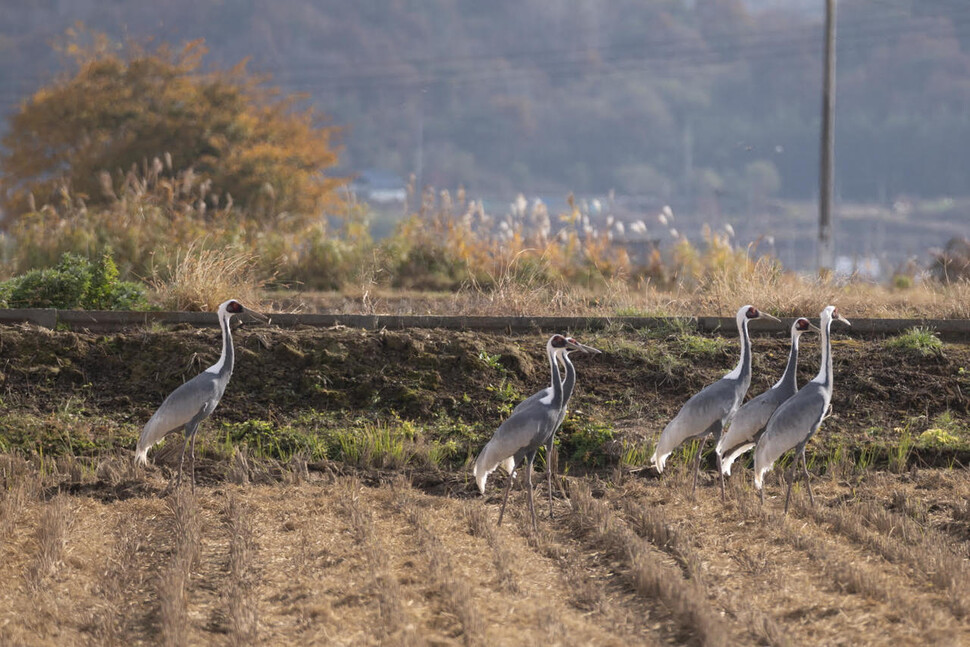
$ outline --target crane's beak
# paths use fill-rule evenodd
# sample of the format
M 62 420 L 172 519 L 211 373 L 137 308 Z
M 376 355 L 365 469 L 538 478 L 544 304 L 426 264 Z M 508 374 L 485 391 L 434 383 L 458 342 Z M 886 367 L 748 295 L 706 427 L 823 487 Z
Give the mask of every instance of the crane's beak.
M 600 354 L 602 353 L 602 351 L 586 345 L 579 342 L 574 339 L 570 339 L 568 342 L 571 350 L 577 350 L 581 351 L 585 353 Z
M 265 323 L 270 323 L 270 318 L 263 314 L 254 310 L 246 308 L 244 311 L 245 312 L 254 318 Z
M 782 321 L 778 318 L 763 311 L 759 311 L 760 313 L 760 317 L 766 318 L 774 321 L 778 322 Z
M 813 324 L 809 323 L 809 330 L 817 333 L 821 333 L 821 329 Z
M 840 314 L 837 314 L 835 319 L 851 327 L 851 323 Z

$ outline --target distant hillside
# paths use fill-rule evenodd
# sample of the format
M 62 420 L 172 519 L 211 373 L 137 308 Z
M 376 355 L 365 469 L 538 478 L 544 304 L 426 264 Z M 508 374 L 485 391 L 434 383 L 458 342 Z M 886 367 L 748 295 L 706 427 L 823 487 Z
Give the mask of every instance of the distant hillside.
M 374 167 L 439 186 L 464 185 L 477 192 L 622 192 L 698 209 L 715 202 L 719 209 L 742 213 L 764 198 L 811 199 L 815 193 L 821 45 L 819 17 L 799 11 L 810 5 L 764 0 L 659 1 L 601 0 L 573 3 L 524 0 L 469 3 L 447 0 L 360 3 L 331 0 L 172 0 L 168 2 L 68 0 L 28 3 L 5 1 L 0 26 L 0 103 L 5 112 L 60 70 L 63 62 L 49 46 L 76 20 L 117 37 L 179 42 L 204 37 L 215 59 L 227 65 L 249 56 L 251 68 L 270 73 L 283 90 L 300 91 L 344 129 L 342 164 L 350 173 Z M 840 4 L 839 37 L 837 191 L 842 200 L 891 203 L 899 196 L 966 195 L 970 146 L 970 4 L 955 0 L 859 0 Z

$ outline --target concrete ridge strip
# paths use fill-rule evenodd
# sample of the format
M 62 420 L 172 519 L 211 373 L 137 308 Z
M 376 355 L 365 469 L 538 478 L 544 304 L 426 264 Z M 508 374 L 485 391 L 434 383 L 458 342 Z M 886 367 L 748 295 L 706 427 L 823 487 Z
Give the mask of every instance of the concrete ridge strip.
M 371 330 L 389 329 L 428 328 L 506 332 L 599 330 L 613 326 L 633 328 L 654 328 L 677 327 L 687 324 L 701 332 L 717 332 L 730 336 L 738 335 L 734 317 L 646 317 L 624 316 L 609 317 L 591 316 L 569 317 L 545 316 L 474 316 L 343 314 L 301 314 L 279 313 L 269 315 L 274 325 L 286 328 L 302 326 L 317 327 L 341 326 Z M 105 332 L 140 326 L 186 324 L 193 326 L 217 326 L 216 313 L 151 311 L 146 312 L 61 310 L 51 309 L 0 309 L 0 325 L 32 324 L 52 329 L 60 326 L 73 330 Z M 942 338 L 970 339 L 970 319 L 871 319 L 852 318 L 852 327 L 834 326 L 840 335 L 859 336 L 896 334 L 915 326 L 924 326 L 936 331 Z M 752 321 L 750 326 L 751 333 L 788 333 L 793 317 L 779 323 L 763 320 Z

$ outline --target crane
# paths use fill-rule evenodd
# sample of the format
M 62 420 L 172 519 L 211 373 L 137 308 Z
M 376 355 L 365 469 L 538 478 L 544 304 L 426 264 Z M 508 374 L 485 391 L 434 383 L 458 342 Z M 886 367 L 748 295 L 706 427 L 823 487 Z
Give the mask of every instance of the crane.
M 788 450 L 795 448 L 795 460 L 786 495 L 785 510 L 787 515 L 792 485 L 796 477 L 797 462 L 800 457 L 811 502 L 814 506 L 814 498 L 811 488 L 805 453 L 806 444 L 818 429 L 822 421 L 829 415 L 833 383 L 830 331 L 832 321 L 836 320 L 848 325 L 852 325 L 840 315 L 836 307 L 829 305 L 820 313 L 821 345 L 821 364 L 817 376 L 781 405 L 770 418 L 764 431 L 755 448 L 755 465 L 754 469 L 755 487 L 759 491 L 762 504 L 764 500 L 763 481 L 764 475 L 772 468 L 775 461 Z
M 265 316 L 243 307 L 237 300 L 232 299 L 222 303 L 218 308 L 218 317 L 222 333 L 222 351 L 218 361 L 201 373 L 177 388 L 168 396 L 146 424 L 137 444 L 134 460 L 136 464 L 147 465 L 147 451 L 156 443 L 169 433 L 183 429 L 185 437 L 180 459 L 176 487 L 181 483 L 186 449 L 191 441 L 191 475 L 193 492 L 195 487 L 194 468 L 194 445 L 199 424 L 213 413 L 223 394 L 231 376 L 234 365 L 234 351 L 229 323 L 232 315 L 246 312 L 262 320 L 267 320 Z
M 551 372 L 551 385 L 526 399 L 515 408 L 509 418 L 503 422 L 477 457 L 473 471 L 480 492 L 484 493 L 488 475 L 500 465 L 510 474 L 498 521 L 501 524 L 511 487 L 514 470 L 522 461 L 526 461 L 526 483 L 533 528 L 537 530 L 531 475 L 533 462 L 538 449 L 543 446 L 550 447 L 556 430 L 564 418 L 568 399 L 567 390 L 571 396 L 575 379 L 575 372 L 570 379 L 570 362 L 566 356 L 568 352 L 600 353 L 599 351 L 558 333 L 549 338 L 546 346 Z M 560 358 L 567 366 L 566 380 L 562 379 L 559 366 Z M 551 488 L 551 470 L 548 477 Z
M 575 350 L 581 350 L 586 353 L 594 353 L 598 355 L 601 351 L 585 344 L 581 344 L 572 337 L 567 337 L 566 341 L 570 344 L 559 356 L 566 368 L 566 376 L 562 382 L 562 407 L 559 411 L 559 417 L 546 444 L 546 476 L 548 481 L 549 499 L 549 518 L 553 519 L 552 500 L 552 454 L 556 438 L 556 434 L 569 412 L 567 406 L 576 384 L 576 369 L 568 355 Z M 527 399 L 517 405 L 516 410 L 527 402 Z M 558 485 L 562 490 L 562 483 Z M 539 393 L 545 393 L 545 389 Z
M 810 330 L 819 331 L 807 318 L 797 318 L 791 327 L 791 347 L 788 361 L 782 376 L 771 388 L 742 405 L 734 415 L 727 430 L 721 437 L 715 448 L 720 459 L 721 471 L 724 476 L 730 476 L 732 463 L 744 453 L 753 448 L 763 432 L 769 418 L 779 405 L 797 393 L 797 365 L 800 335 Z
M 649 462 L 662 474 L 668 456 L 683 443 L 692 439 L 701 439 L 695 461 L 692 494 L 696 491 L 696 487 L 702 450 L 708 436 L 713 436 L 716 443 L 719 439 L 722 430 L 741 403 L 750 384 L 751 376 L 751 351 L 748 324 L 751 320 L 763 318 L 779 321 L 776 317 L 763 312 L 751 305 L 744 305 L 737 311 L 736 320 L 741 341 L 741 356 L 735 368 L 718 381 L 706 387 L 687 401 L 676 416 L 668 423 L 662 432 Z M 717 458 L 722 500 L 724 496 L 723 475 L 720 470 L 720 457 Z

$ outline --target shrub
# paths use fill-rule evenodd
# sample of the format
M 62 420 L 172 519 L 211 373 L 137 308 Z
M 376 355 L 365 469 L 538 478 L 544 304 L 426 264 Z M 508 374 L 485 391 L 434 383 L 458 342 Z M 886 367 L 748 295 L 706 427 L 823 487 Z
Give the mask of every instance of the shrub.
M 608 458 L 607 445 L 613 441 L 616 432 L 612 427 L 604 423 L 588 422 L 583 426 L 571 431 L 563 430 L 560 436 L 564 453 L 570 460 L 577 460 L 586 466 L 600 467 L 606 464 Z
M 887 349 L 909 352 L 923 357 L 942 354 L 943 343 L 932 329 L 927 327 L 913 327 L 894 337 L 887 340 L 886 345 Z
M 251 308 L 260 302 L 260 294 L 265 282 L 257 278 L 256 259 L 252 254 L 231 249 L 206 249 L 192 242 L 177 254 L 175 261 L 161 270 L 155 269 L 150 283 L 156 293 L 155 300 L 163 309 L 181 311 L 214 311 L 221 302 L 231 298 L 238 299 Z
M 66 193 L 83 199 L 86 204 L 110 204 L 119 199 L 116 189 L 134 174 L 145 176 L 155 173 L 170 193 L 178 192 L 174 171 L 189 170 L 202 178 L 207 189 L 201 198 L 211 208 L 232 199 L 256 219 L 269 222 L 284 213 L 316 217 L 321 209 L 340 204 L 336 189 L 340 182 L 322 173 L 338 161 L 330 141 L 335 129 L 322 126 L 315 112 L 294 110 L 295 97 L 280 96 L 247 71 L 243 62 L 230 70 L 200 70 L 206 48 L 197 40 L 176 51 L 162 44 L 151 52 L 130 42 L 121 48 L 101 34 L 90 34 L 69 29 L 67 52 L 73 56 L 76 70 L 39 89 L 11 118 L 3 140 L 4 155 L 0 156 L 0 195 L 10 223 L 26 211 L 33 211 L 32 195 L 60 206 Z
M 96 265 L 86 258 L 75 254 L 65 253 L 56 267 L 32 270 L 21 276 L 12 278 L 0 285 L 0 297 L 7 308 L 43 308 L 120 310 L 143 309 L 148 306 L 144 288 L 138 283 L 118 281 L 118 270 L 110 254 L 103 255 Z

